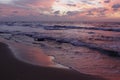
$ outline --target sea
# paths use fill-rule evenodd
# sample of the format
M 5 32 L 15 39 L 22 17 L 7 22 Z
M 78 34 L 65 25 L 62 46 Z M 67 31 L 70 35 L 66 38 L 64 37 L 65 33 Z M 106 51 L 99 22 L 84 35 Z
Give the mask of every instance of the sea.
M 13 22 L 10 21 L 6 22 L 0 22 L 0 38 L 2 38 L 9 41 L 13 41 L 13 42 L 30 46 L 33 46 L 42 49 L 45 53 L 45 54 L 50 56 L 54 56 L 54 61 L 65 66 L 67 66 L 71 68 L 80 72 L 88 74 L 97 75 L 108 78 L 110 80 L 120 80 L 120 23 L 118 22 L 49 22 L 31 21 L 27 22 L 27 21 L 18 21 Z M 31 54 L 31 56 L 35 56 L 35 52 L 34 54 Z

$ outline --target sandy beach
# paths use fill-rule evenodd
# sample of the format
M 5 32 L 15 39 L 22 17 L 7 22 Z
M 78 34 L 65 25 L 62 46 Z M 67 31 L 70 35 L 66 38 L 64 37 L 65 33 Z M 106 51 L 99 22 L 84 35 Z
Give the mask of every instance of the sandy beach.
M 45 67 L 37 66 L 26 63 L 18 60 L 14 57 L 12 52 L 9 48 L 8 45 L 7 45 L 4 43 L 0 43 L 0 71 L 1 75 L 0 75 L 1 77 L 0 78 L 3 80 L 9 80 L 7 79 L 12 80 L 106 80 L 97 76 L 93 76 L 85 74 L 80 73 L 74 70 L 64 69 L 57 68 Z

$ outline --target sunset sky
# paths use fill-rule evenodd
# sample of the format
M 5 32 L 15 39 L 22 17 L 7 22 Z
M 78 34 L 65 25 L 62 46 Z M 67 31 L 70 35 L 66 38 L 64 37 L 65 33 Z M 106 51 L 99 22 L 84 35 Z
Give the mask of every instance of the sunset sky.
M 17 20 L 18 21 L 115 21 L 119 22 L 120 20 L 120 0 L 0 0 L 0 21 L 7 21 L 11 20 L 13 21 Z

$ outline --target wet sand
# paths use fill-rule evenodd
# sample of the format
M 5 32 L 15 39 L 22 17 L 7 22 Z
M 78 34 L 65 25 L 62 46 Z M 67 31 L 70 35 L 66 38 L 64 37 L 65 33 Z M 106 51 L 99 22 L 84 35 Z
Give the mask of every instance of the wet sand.
M 20 61 L 14 57 L 13 53 L 12 52 L 8 47 L 6 44 L 2 43 L 0 43 L 0 75 L 1 73 L 0 78 L 0 80 L 9 80 L 7 79 L 12 80 L 106 80 L 102 78 L 101 77 L 89 75 L 80 73 L 74 70 L 63 69 L 57 68 L 45 67 L 37 66 L 30 64 Z

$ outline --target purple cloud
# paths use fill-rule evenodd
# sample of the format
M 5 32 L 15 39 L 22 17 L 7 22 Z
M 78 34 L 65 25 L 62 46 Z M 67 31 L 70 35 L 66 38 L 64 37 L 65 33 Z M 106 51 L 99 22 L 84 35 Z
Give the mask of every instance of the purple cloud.
M 105 0 L 104 3 L 110 3 L 112 1 L 110 0 Z
M 59 14 L 61 12 L 59 11 L 55 11 L 54 14 Z
M 75 8 L 76 4 L 65 4 L 69 6 L 74 6 Z
M 115 4 L 111 7 L 114 8 L 120 8 L 120 4 Z

